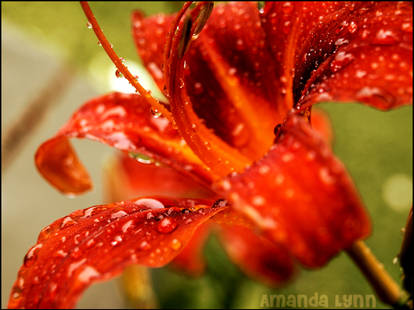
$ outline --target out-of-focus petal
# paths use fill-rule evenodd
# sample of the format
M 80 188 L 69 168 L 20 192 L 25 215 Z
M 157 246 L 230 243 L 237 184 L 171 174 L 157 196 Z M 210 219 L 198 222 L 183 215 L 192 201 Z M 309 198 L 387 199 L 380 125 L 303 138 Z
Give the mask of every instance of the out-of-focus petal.
M 211 201 L 203 200 L 178 200 L 143 197 L 139 199 L 85 209 L 76 211 L 69 215 L 56 221 L 42 230 L 35 245 L 27 253 L 11 293 L 8 308 L 69 308 L 73 307 L 83 291 L 92 283 L 112 278 L 118 274 L 127 266 L 133 264 L 140 264 L 152 267 L 163 266 L 172 260 L 188 242 L 196 229 L 212 216 L 227 208 L 220 206 L 211 207 Z
M 272 286 L 277 286 L 291 279 L 295 272 L 294 260 L 290 253 L 281 245 L 273 242 L 261 234 L 258 228 L 241 214 L 233 210 L 229 209 L 218 214 L 217 219 L 221 218 L 227 214 L 234 219 L 228 223 L 221 221 L 218 232 L 222 243 L 231 260 L 236 264 L 248 275 L 258 280 L 266 283 Z M 239 223 L 235 224 L 235 219 L 239 219 Z M 213 217 L 214 222 L 217 217 Z
M 411 103 L 412 99 L 412 3 L 406 2 L 316 2 L 267 2 L 262 13 L 262 22 L 268 37 L 268 41 L 287 83 L 288 98 L 293 91 L 293 97 L 287 99 L 299 104 L 333 100 L 348 101 L 357 100 L 384 110 Z
M 172 267 L 176 268 L 190 275 L 194 276 L 198 276 L 202 274 L 205 268 L 205 262 L 203 256 L 203 248 L 211 229 L 211 223 L 207 222 L 202 225 L 200 225 L 190 240 L 177 257 L 171 263 Z
M 275 124 L 282 121 L 286 113 L 291 107 L 286 104 L 283 98 L 281 82 L 272 57 L 265 44 L 265 35 L 261 27 L 256 3 L 242 2 L 216 6 L 203 30 L 191 46 L 186 57 L 186 67 L 184 79 L 184 86 L 194 110 L 198 116 L 205 120 L 207 127 L 212 128 L 217 135 L 232 146 L 240 149 L 243 154 L 252 158 L 258 158 L 269 148 L 272 142 L 272 131 Z M 161 70 L 153 70 L 162 66 L 162 58 L 164 46 L 162 39 L 166 37 L 173 19 L 169 16 L 156 16 L 145 19 L 136 14 L 133 19 L 134 35 L 138 50 L 149 70 L 162 88 Z M 149 42 L 156 51 L 148 50 Z
M 304 119 L 296 115 L 291 115 L 280 131 L 278 139 L 267 155 L 240 174 L 234 174 L 219 183 L 218 190 L 227 196 L 235 209 L 243 213 L 252 220 L 275 242 L 284 246 L 303 264 L 308 267 L 318 267 L 323 265 L 333 256 L 356 240 L 366 237 L 370 231 L 370 223 L 354 187 L 342 164 L 333 156 L 330 149 L 319 135 L 315 133 Z
M 55 136 L 42 144 L 37 151 L 35 159 L 38 170 L 51 184 L 64 193 L 78 194 L 90 188 L 91 182 L 84 168 L 77 158 L 67 138 L 87 138 L 107 144 L 123 151 L 135 153 L 143 153 L 148 155 L 152 161 L 159 161 L 195 178 L 202 183 L 209 184 L 211 176 L 207 167 L 199 160 L 172 126 L 167 119 L 152 114 L 150 106 L 139 95 L 131 94 L 111 93 L 88 102 L 79 109 Z

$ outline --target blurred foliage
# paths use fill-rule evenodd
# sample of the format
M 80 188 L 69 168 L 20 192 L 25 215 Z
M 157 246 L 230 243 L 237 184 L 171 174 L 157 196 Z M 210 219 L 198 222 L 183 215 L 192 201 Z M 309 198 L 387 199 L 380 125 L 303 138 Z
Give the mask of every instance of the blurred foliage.
M 404 226 L 408 212 L 392 210 L 383 200 L 382 193 L 384 182 L 391 176 L 397 173 L 408 175 L 412 180 L 412 159 L 413 155 L 412 138 L 412 107 L 405 107 L 389 112 L 382 112 L 357 104 L 339 104 L 325 103 L 318 106 L 328 112 L 332 122 L 335 135 L 334 150 L 337 155 L 346 165 L 365 203 L 373 222 L 373 232 L 366 242 L 395 280 L 400 281 L 400 268 L 391 262 L 399 251 L 402 238 L 400 229 Z M 345 294 L 374 294 L 362 275 L 343 252 L 325 267 L 317 271 L 302 270 L 296 280 L 281 289 L 272 289 L 247 278 L 228 259 L 215 237 L 211 237 L 204 251 L 208 267 L 205 275 L 197 279 L 193 279 L 166 268 L 152 270 L 155 290 L 161 307 L 174 308 L 235 308 L 259 307 L 263 294 L 304 294 L 310 297 L 315 293 L 328 295 L 330 308 L 334 306 L 334 296 Z M 2 2 L 2 19 L 21 28 L 40 44 L 49 46 L 71 63 L 79 68 L 86 69 L 96 58 L 105 66 L 110 64 L 103 51 L 97 44 L 97 40 L 91 30 L 87 29 L 86 20 L 78 3 L 70 2 Z M 140 9 L 148 15 L 160 12 L 175 12 L 180 6 L 181 2 L 92 2 L 91 6 L 105 33 L 119 55 L 128 59 L 138 60 L 131 34 L 130 18 L 132 10 Z M 378 300 L 377 307 L 385 307 Z

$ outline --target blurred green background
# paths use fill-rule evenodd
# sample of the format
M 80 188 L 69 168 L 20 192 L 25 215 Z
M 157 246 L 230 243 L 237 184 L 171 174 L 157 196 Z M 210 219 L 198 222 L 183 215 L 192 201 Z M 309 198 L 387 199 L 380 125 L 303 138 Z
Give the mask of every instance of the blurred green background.
M 412 202 L 412 159 L 413 155 L 412 138 L 412 107 L 405 107 L 389 112 L 382 112 L 357 104 L 337 104 L 325 103 L 320 105 L 330 116 L 335 135 L 334 152 L 344 162 L 358 189 L 373 221 L 373 232 L 366 242 L 394 279 L 400 283 L 400 272 L 398 264 L 393 264 L 393 260 L 398 253 L 402 238 L 401 229 L 404 225 Z M 329 298 L 329 307 L 335 307 L 334 301 L 335 295 L 362 294 L 374 294 L 365 279 L 347 256 L 342 253 L 321 270 L 312 271 L 302 270 L 297 279 L 280 289 L 271 289 L 245 277 L 236 266 L 231 264 L 215 237 L 211 237 L 204 252 L 208 265 L 206 275 L 193 279 L 165 268 L 151 270 L 154 287 L 160 307 L 175 308 L 260 308 L 263 294 L 304 294 L 309 296 L 326 294 Z M 30 37 L 33 43 L 44 47 L 60 60 L 69 64 L 78 74 L 86 76 L 99 93 L 113 91 L 107 72 L 115 69 L 102 49 L 98 44 L 93 32 L 87 28 L 85 18 L 79 4 L 75 2 L 2 2 L 2 25 L 12 25 Z M 91 6 L 106 35 L 117 53 L 128 61 L 135 61 L 139 67 L 140 61 L 136 53 L 131 34 L 130 18 L 132 10 L 139 9 L 149 15 L 161 12 L 174 12 L 181 6 L 181 2 L 92 2 Z M 1 280 L 9 286 L 2 292 L 8 296 L 13 279 Z M 87 206 L 78 206 L 76 200 L 72 200 L 73 210 Z M 2 269 L 10 268 L 7 261 L 2 259 Z M 2 102 L 2 110 L 8 109 L 7 103 Z M 377 300 L 377 308 L 386 307 Z M 6 243 L 3 248 L 7 251 L 8 241 L 2 240 Z M 76 102 L 73 109 L 82 103 Z M 16 257 L 20 264 L 22 257 Z

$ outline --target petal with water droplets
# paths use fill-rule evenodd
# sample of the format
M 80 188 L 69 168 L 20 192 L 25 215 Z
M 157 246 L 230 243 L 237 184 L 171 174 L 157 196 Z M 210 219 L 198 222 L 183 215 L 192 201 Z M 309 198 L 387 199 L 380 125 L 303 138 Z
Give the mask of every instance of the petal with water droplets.
M 220 182 L 218 189 L 229 198 L 235 209 L 243 213 L 257 224 L 268 236 L 273 241 L 281 244 L 293 254 L 301 263 L 309 267 L 316 267 L 324 265 L 331 257 L 357 240 L 366 237 L 370 230 L 370 223 L 355 189 L 343 166 L 332 154 L 330 149 L 319 135 L 312 130 L 305 120 L 298 116 L 292 115 L 282 128 L 278 140 L 265 157 L 248 168 L 242 173 L 233 175 Z
M 83 291 L 91 284 L 97 281 L 106 280 L 117 275 L 127 266 L 133 264 L 140 264 L 153 267 L 163 266 L 171 261 L 189 241 L 195 230 L 208 219 L 227 208 L 218 206 L 211 208 L 212 202 L 207 200 L 177 200 L 158 198 L 150 198 L 159 200 L 166 208 L 154 209 L 144 203 L 136 203 L 143 200 L 126 201 L 108 205 L 99 206 L 77 211 L 52 223 L 46 230 L 49 233 L 39 236 L 38 242 L 26 255 L 24 264 L 19 271 L 18 276 L 11 293 L 8 308 L 68 308 L 73 307 Z M 74 225 L 64 225 L 69 217 Z M 168 225 L 164 223 L 159 225 L 168 218 Z
M 213 129 L 217 135 L 247 156 L 254 158 L 260 157 L 272 143 L 272 131 L 275 123 L 281 122 L 286 112 L 290 107 L 286 105 L 282 94 L 276 91 L 283 88 L 283 82 L 275 70 L 275 65 L 272 57 L 265 45 L 266 37 L 260 25 L 256 4 L 243 2 L 217 5 L 214 9 L 204 28 L 190 47 L 186 57 L 186 68 L 184 80 L 184 85 L 190 101 L 196 114 L 203 119 L 208 127 Z M 153 67 L 161 67 L 163 63 L 164 41 L 173 20 L 170 16 L 156 16 L 144 19 L 139 15 L 133 16 L 134 36 L 138 51 L 155 79 L 159 81 L 159 86 L 163 87 L 158 70 L 153 71 Z M 157 45 L 157 52 L 150 52 L 145 42 Z M 154 36 L 158 31 L 161 35 Z M 158 23 L 162 18 L 163 24 Z
M 86 138 L 99 141 L 131 154 L 146 153 L 146 161 L 152 163 L 159 161 L 171 166 L 185 174 L 193 177 L 201 183 L 208 184 L 211 177 L 204 164 L 197 158 L 178 133 L 166 119 L 152 115 L 150 106 L 139 95 L 131 94 L 112 93 L 107 95 L 91 100 L 81 107 L 61 129 L 56 136 L 46 141 L 39 147 L 35 156 L 35 160 L 38 170 L 51 184 L 64 193 L 79 194 L 91 187 L 91 182 L 85 170 L 68 142 L 68 138 Z
M 268 37 L 270 46 L 279 63 L 280 69 L 288 78 L 289 90 L 293 95 L 292 100 L 297 104 L 325 101 L 359 101 L 380 109 L 386 110 L 406 104 L 410 104 L 412 100 L 412 4 L 408 2 L 267 2 L 261 17 Z M 288 22 L 290 30 L 286 34 L 281 31 L 285 26 Z

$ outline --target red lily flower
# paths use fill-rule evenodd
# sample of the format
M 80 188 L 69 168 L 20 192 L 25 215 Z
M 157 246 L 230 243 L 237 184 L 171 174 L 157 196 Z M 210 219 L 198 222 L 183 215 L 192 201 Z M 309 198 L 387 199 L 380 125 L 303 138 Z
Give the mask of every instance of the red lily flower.
M 75 137 L 93 139 L 130 153 L 144 153 L 153 160 L 173 168 L 192 180 L 189 185 L 196 185 L 203 198 L 144 197 L 76 211 L 42 229 L 36 244 L 28 252 L 12 290 L 9 302 L 9 308 L 73 307 L 83 290 L 92 283 L 114 277 L 130 264 L 141 264 L 152 267 L 164 266 L 182 253 L 175 261 L 178 266 L 186 259 L 195 262 L 203 235 L 211 223 L 220 226 L 223 241 L 230 255 L 248 273 L 272 283 L 283 283 L 293 275 L 295 259 L 308 268 L 320 267 L 341 250 L 369 234 L 370 224 L 357 193 L 343 166 L 333 155 L 327 142 L 309 123 L 312 104 L 321 101 L 343 101 L 356 100 L 384 110 L 412 103 L 412 3 L 380 2 L 267 2 L 260 12 L 255 4 L 242 2 L 218 6 L 210 14 L 211 4 L 201 2 L 187 15 L 189 3 L 175 16 L 160 15 L 144 19 L 138 12 L 133 17 L 134 36 L 140 56 L 169 100 L 168 104 L 158 103 L 142 89 L 139 95 L 114 93 L 91 100 L 81 107 L 55 136 L 41 145 L 36 154 L 36 164 L 40 172 L 52 185 L 65 194 L 80 194 L 91 187 L 91 181 L 67 139 Z M 82 4 L 90 20 L 94 21 L 87 5 Z M 194 271 L 200 271 L 200 262 L 189 266 Z M 118 67 L 122 61 L 113 58 Z M 93 22 L 95 33 L 100 31 Z

